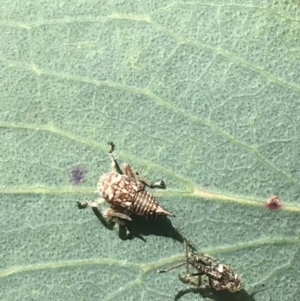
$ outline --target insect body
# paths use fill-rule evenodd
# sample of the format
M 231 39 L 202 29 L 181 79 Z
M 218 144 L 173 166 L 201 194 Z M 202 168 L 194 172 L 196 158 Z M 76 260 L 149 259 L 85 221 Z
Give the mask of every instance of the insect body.
M 110 172 L 102 175 L 99 180 L 98 185 L 98 191 L 109 204 L 112 209 L 127 216 L 128 217 L 123 216 L 126 220 L 133 213 L 138 215 L 145 216 L 153 214 L 162 215 L 173 215 L 162 208 L 155 199 L 154 196 L 145 190 L 145 186 L 133 173 L 129 165 L 125 164 L 123 167 L 123 174 L 115 172 Z M 148 186 L 160 186 L 163 184 L 153 184 Z
M 111 164 L 112 169 L 111 172 L 106 173 L 101 176 L 98 182 L 98 192 L 102 195 L 103 199 L 95 202 L 80 202 L 79 206 L 85 206 L 96 207 L 104 200 L 108 202 L 110 206 L 104 213 L 108 218 L 116 221 L 122 223 L 119 219 L 131 220 L 130 216 L 133 214 L 144 216 L 155 215 L 172 215 L 171 213 L 163 209 L 157 202 L 152 194 L 145 190 L 145 185 L 154 188 L 156 187 L 161 188 L 165 188 L 165 185 L 163 181 L 153 183 L 148 181 L 137 173 L 134 173 L 129 164 L 124 164 L 121 170 L 118 164 L 112 153 L 113 149 L 113 145 L 111 144 L 112 148 L 110 152 Z
M 206 275 L 208 279 L 209 287 L 210 287 L 218 291 L 224 290 L 228 290 L 230 292 L 236 292 L 241 290 L 243 286 L 239 275 L 235 274 L 232 269 L 228 266 L 220 263 L 216 260 L 209 256 L 205 254 L 200 254 L 200 256 L 193 255 L 188 259 L 188 263 L 197 271 L 193 273 L 189 276 L 192 277 Z
M 161 273 L 168 271 L 181 266 L 186 265 L 186 275 L 179 274 L 178 277 L 183 283 L 187 283 L 196 286 L 200 289 L 212 288 L 218 291 L 228 291 L 233 293 L 239 291 L 243 288 L 243 284 L 239 275 L 235 274 L 231 268 L 227 265 L 221 264 L 215 259 L 206 254 L 200 253 L 193 253 L 189 255 L 186 240 L 185 242 L 186 252 L 185 257 L 186 257 L 184 262 L 170 268 L 163 270 L 157 271 Z M 190 271 L 190 268 L 193 268 L 193 272 Z

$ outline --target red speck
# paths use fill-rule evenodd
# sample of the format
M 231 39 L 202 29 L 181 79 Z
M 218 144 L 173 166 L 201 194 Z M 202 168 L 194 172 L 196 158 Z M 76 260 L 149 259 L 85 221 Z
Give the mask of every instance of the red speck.
M 271 210 L 277 210 L 281 208 L 282 206 L 280 199 L 275 195 L 271 195 L 267 201 L 265 203 L 265 207 Z

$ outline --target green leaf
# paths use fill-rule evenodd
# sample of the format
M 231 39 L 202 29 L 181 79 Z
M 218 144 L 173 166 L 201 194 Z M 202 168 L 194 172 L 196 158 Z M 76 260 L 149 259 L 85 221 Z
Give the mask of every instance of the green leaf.
M 300 165 L 299 151 L 300 141 L 300 44 L 299 1 L 134 1 L 4 1 L 1 6 L 0 57 L 1 70 L 0 109 L 0 205 L 0 300 L 152 300 L 221 300 L 290 301 L 299 299 L 300 239 L 299 219 Z M 177 216 L 170 218 L 174 227 L 179 229 L 200 250 L 231 266 L 236 273 L 244 275 L 245 291 L 234 294 L 226 293 L 188 292 L 189 286 L 178 281 L 177 274 L 186 272 L 184 268 L 157 275 L 156 270 L 181 261 L 184 255 L 183 244 L 171 238 L 152 234 L 130 240 L 119 239 L 117 226 L 112 232 L 101 224 L 91 209 L 77 210 L 76 201 L 95 200 L 98 177 L 110 169 L 107 141 L 116 143 L 116 154 L 120 163 L 125 162 L 152 180 L 164 179 L 167 190 L 153 192 L 162 206 Z M 272 193 L 278 195 L 282 202 L 282 210 L 268 210 L 263 204 Z M 74 186 L 69 175 L 76 165 L 86 171 L 83 183 Z M 104 203 L 99 209 L 108 208 Z

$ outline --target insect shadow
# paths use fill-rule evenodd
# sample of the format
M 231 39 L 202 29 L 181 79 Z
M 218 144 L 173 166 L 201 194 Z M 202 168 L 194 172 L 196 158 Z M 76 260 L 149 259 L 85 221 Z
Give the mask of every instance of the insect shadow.
M 202 298 L 206 299 L 207 298 L 216 301 L 257 301 L 254 297 L 255 293 L 250 294 L 244 289 L 240 291 L 233 294 L 233 293 L 226 291 L 217 291 L 213 289 L 206 289 L 200 290 L 196 288 L 187 288 L 189 289 L 180 290 L 176 295 L 174 299 L 174 301 L 180 300 L 180 298 L 187 294 L 191 293 L 198 294 L 202 296 Z
M 146 217 L 133 214 L 131 217 L 132 221 L 125 221 L 125 225 L 119 225 L 119 238 L 123 240 L 130 240 L 136 238 L 138 238 L 145 242 L 148 241 L 143 237 L 152 235 L 165 237 L 167 238 L 171 238 L 183 244 L 185 238 L 180 232 L 180 231 L 173 226 L 169 218 L 165 216 L 157 216 L 155 215 Z M 109 230 L 113 230 L 116 223 L 112 221 L 108 221 L 97 208 L 92 208 L 92 210 L 103 226 Z

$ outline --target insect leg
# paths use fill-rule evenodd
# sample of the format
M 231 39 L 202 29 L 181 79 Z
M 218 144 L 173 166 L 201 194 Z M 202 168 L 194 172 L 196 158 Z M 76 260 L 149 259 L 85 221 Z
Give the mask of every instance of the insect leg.
M 163 180 L 157 182 L 153 182 L 149 181 L 144 177 L 140 175 L 136 175 L 136 178 L 141 182 L 150 188 L 155 188 L 166 189 L 166 186 Z
M 102 203 L 105 201 L 103 198 L 101 198 L 97 199 L 97 200 L 93 202 L 89 201 L 79 201 L 78 200 L 77 205 L 79 209 L 84 209 L 88 207 L 95 208 L 96 208 Z
M 114 172 L 121 174 L 123 174 L 123 173 L 113 153 L 114 153 L 115 146 L 113 142 L 108 142 L 108 144 L 110 147 L 109 151 L 108 151 L 111 162 L 111 171 Z
M 153 182 L 148 180 L 143 176 L 138 173 L 135 173 L 135 175 L 136 179 L 144 184 L 150 188 L 155 188 L 166 189 L 166 186 L 164 181 L 162 180 L 157 182 Z
M 133 178 L 136 178 L 136 174 L 132 171 L 132 169 L 130 165 L 125 163 L 126 164 L 123 164 L 122 168 L 123 174 Z
M 184 276 L 180 274 L 179 273 L 178 277 L 181 281 L 182 282 L 186 284 L 190 284 L 197 287 L 197 289 L 203 289 L 209 287 L 209 284 L 205 283 L 203 283 L 201 276 L 202 275 L 197 275 L 189 274 Z
M 134 172 L 129 164 L 123 164 L 122 168 L 123 174 L 135 178 L 142 183 L 150 188 L 158 188 L 165 189 L 166 187 L 164 181 L 153 182 L 148 180 L 143 176 L 138 173 L 139 172 Z
M 195 272 L 188 275 L 193 276 L 198 276 L 206 274 L 201 271 L 198 272 Z
M 137 179 L 144 184 L 150 188 L 155 188 L 166 189 L 166 185 L 164 181 L 153 182 L 148 180 L 147 179 L 147 178 L 141 175 L 137 172 L 135 174 L 136 179 Z
M 125 225 L 125 221 L 119 220 L 121 219 L 125 220 L 132 221 L 132 220 L 128 215 L 118 212 L 111 208 L 108 208 L 104 210 L 103 215 L 107 217 L 115 222 L 116 222 L 121 225 Z
M 115 152 L 114 151 L 115 146 L 113 142 L 110 142 L 106 143 L 110 146 L 109 153 Z
M 187 274 L 191 274 L 189 272 L 189 260 L 188 247 L 188 243 L 186 239 L 184 239 L 185 253 L 185 261 L 178 264 L 169 268 L 163 270 L 159 270 L 156 272 L 162 273 L 167 272 L 176 268 L 180 267 L 184 265 L 186 265 L 186 270 Z

